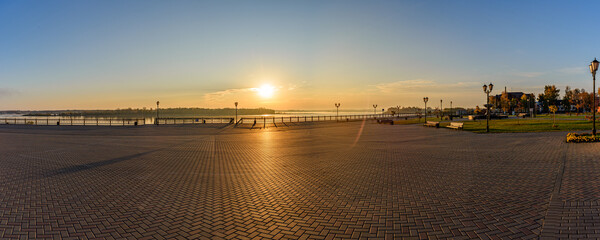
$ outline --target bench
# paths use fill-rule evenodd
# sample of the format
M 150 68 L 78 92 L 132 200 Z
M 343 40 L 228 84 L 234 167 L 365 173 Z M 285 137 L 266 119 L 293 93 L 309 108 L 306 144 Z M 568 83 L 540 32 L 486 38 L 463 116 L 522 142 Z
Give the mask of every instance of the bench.
M 449 128 L 455 129 L 459 130 L 464 128 L 463 127 L 464 123 L 462 122 L 451 122 L 450 125 L 446 126 Z
M 377 120 L 378 123 L 383 124 L 389 124 L 393 125 L 394 124 L 393 120 L 387 119 L 380 119 L 382 120 Z
M 429 127 L 434 127 L 439 128 L 439 122 L 428 121 L 423 125 Z

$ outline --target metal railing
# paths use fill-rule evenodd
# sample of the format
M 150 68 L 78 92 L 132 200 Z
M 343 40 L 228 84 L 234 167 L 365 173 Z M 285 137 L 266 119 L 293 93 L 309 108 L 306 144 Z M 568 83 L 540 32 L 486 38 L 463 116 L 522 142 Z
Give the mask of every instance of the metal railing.
M 292 116 L 280 117 L 274 116 L 252 117 L 245 117 L 241 118 L 236 122 L 236 126 L 247 125 L 252 124 L 251 128 L 258 127 L 276 126 L 274 127 L 293 125 L 299 123 L 324 122 L 341 122 L 354 121 L 366 119 L 396 118 L 399 117 L 404 118 L 417 116 L 414 114 L 364 114 L 362 115 L 341 115 L 337 116 L 333 115 L 329 116 Z
M 339 122 L 356 121 L 366 119 L 378 119 L 415 117 L 417 114 L 362 114 L 360 115 L 349 115 L 307 116 L 271 116 L 249 117 L 242 117 L 236 123 L 233 117 L 206 117 L 184 118 L 159 118 L 154 120 L 154 124 L 162 125 L 193 124 L 233 124 L 237 127 L 241 125 L 255 127 L 263 127 L 272 126 L 277 127 L 295 125 L 303 123 L 326 122 Z M 142 118 L 74 118 L 49 117 L 47 118 L 40 117 L 33 117 L 29 118 L 0 118 L 0 125 L 57 125 L 80 126 L 126 126 L 147 125 L 146 119 Z M 152 123 L 151 119 L 148 124 Z
M 155 119 L 155 124 L 162 125 L 185 124 L 219 124 L 217 123 L 224 124 L 233 124 L 234 122 L 234 118 L 209 117 L 199 117 L 197 118 L 159 118 Z
M 120 118 L 122 119 L 114 118 L 45 118 L 36 117 L 32 118 L 0 118 L 0 124 L 9 125 L 57 125 L 80 126 L 130 126 L 145 125 L 145 119 L 141 119 L 135 118 L 130 119 Z

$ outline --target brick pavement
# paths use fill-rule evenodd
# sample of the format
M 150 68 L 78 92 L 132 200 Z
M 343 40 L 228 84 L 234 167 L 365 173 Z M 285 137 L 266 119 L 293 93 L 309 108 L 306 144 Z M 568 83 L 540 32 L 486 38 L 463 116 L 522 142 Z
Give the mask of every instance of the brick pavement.
M 567 144 L 563 142 L 565 133 L 479 134 L 409 125 L 396 126 L 367 123 L 358 142 L 354 144 L 361 123 L 336 123 L 293 128 L 257 130 L 223 128 L 160 126 L 112 128 L 102 127 L 0 127 L 0 238 L 131 239 L 338 239 L 359 238 L 454 239 L 543 238 L 598 238 L 600 231 L 599 203 L 600 173 L 594 169 L 600 164 L 599 144 Z

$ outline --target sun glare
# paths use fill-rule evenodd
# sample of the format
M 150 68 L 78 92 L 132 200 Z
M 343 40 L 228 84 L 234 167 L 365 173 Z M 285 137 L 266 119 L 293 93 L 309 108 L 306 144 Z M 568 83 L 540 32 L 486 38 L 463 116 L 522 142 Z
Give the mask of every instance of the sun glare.
M 268 84 L 264 84 L 259 88 L 257 89 L 258 95 L 264 98 L 269 98 L 273 96 L 275 89 L 276 88 Z

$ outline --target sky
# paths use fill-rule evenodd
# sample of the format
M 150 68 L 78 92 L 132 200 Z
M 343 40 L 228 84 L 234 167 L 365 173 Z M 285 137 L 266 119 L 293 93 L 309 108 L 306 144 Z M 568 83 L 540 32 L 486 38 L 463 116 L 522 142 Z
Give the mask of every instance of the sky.
M 597 2 L 547 1 L 300 1 L 74 1 L 0 1 L 0 110 L 29 110 L 153 108 L 158 99 L 163 107 L 191 107 L 214 108 L 233 107 L 236 101 L 241 108 L 302 109 L 334 109 L 334 103 L 341 103 L 340 109 L 370 109 L 374 103 L 383 108 L 395 106 L 422 106 L 424 96 L 437 103 L 440 99 L 455 106 L 472 107 L 485 103 L 482 84 L 493 83 L 497 94 L 504 90 L 541 93 L 544 85 L 555 85 L 562 91 L 567 85 L 592 91 L 592 79 L 587 66 L 596 57 L 600 57 L 600 34 Z

